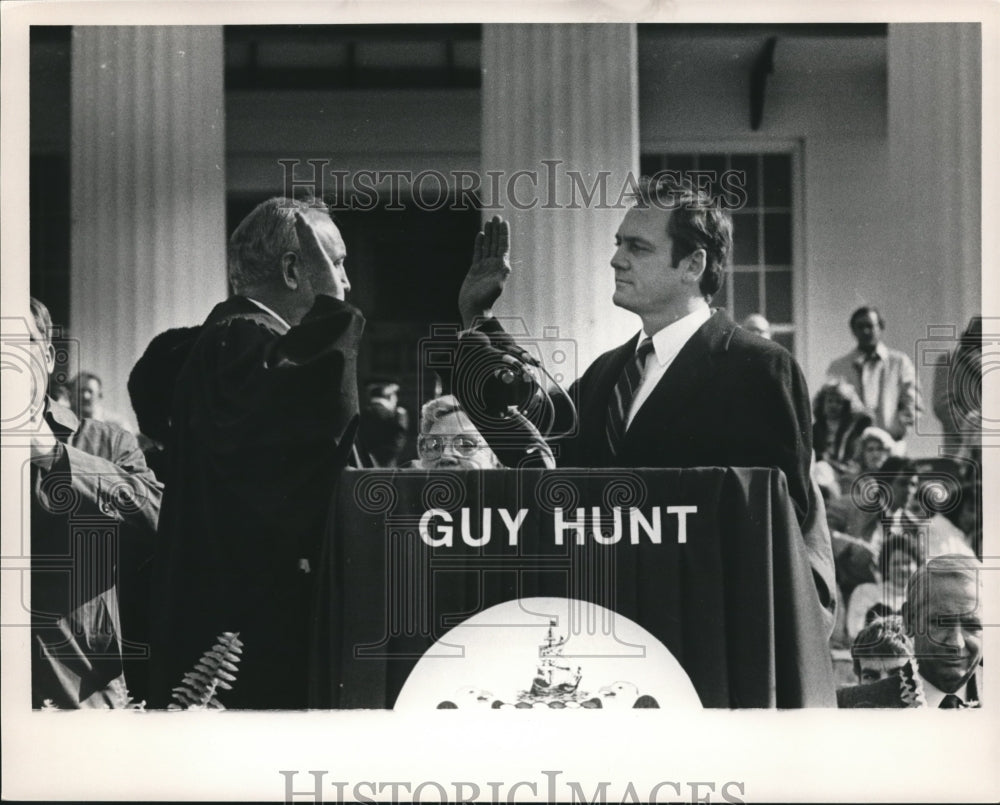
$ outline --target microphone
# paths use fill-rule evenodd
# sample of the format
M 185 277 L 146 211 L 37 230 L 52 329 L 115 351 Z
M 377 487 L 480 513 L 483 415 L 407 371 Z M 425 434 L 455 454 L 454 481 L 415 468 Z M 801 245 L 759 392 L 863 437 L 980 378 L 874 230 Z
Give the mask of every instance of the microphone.
M 474 409 L 492 417 L 506 418 L 509 407 L 523 408 L 528 404 L 538 386 L 522 364 L 516 358 L 493 347 L 486 335 L 480 332 L 470 332 L 460 338 L 456 364 L 454 392 L 465 407 Z
M 494 347 L 513 356 L 521 362 L 536 367 L 540 367 L 540 361 L 522 347 L 506 332 L 501 330 L 486 332 L 489 340 Z
M 538 430 L 518 409 L 526 407 L 539 388 L 533 378 L 517 358 L 494 347 L 483 333 L 475 331 L 462 335 L 459 344 L 453 392 L 462 404 L 464 411 L 502 463 L 509 467 L 556 467 L 551 450 Z

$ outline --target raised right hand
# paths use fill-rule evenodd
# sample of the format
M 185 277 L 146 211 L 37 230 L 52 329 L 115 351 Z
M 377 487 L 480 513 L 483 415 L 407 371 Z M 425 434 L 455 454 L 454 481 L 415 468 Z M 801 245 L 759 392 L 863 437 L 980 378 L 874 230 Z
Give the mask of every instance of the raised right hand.
M 319 233 L 310 219 L 297 209 L 294 213 L 296 235 L 300 245 L 300 252 L 304 262 L 308 265 L 312 277 L 322 277 L 324 282 L 321 290 L 343 301 L 350 289 L 342 259 L 337 264 L 332 260 L 327 248 L 333 248 L 329 232 Z M 325 236 L 327 247 L 324 247 L 322 240 Z
M 458 303 L 465 327 L 470 327 L 476 318 L 490 316 L 492 307 L 501 294 L 507 278 L 511 271 L 509 256 L 510 226 L 499 216 L 494 216 L 492 220 L 485 223 L 483 229 L 476 235 L 472 262 L 460 289 Z

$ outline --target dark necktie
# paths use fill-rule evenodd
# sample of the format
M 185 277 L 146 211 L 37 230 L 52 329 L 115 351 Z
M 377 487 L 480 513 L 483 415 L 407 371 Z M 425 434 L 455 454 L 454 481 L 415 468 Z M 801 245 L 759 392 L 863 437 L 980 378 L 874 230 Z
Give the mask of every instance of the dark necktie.
M 959 709 L 963 707 L 963 702 L 961 698 L 954 694 L 946 694 L 943 698 L 939 706 L 940 709 Z
M 609 405 L 606 428 L 608 441 L 613 455 L 617 456 L 626 429 L 625 425 L 636 391 L 640 385 L 646 360 L 653 347 L 652 339 L 648 336 L 640 344 L 633 359 L 626 365 L 613 391 Z

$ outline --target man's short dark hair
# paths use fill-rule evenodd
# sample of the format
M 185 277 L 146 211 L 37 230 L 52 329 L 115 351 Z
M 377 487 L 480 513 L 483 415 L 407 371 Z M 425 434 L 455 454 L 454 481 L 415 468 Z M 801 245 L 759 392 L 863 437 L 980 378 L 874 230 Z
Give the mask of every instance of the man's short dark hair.
M 858 319 L 873 313 L 875 314 L 881 331 L 885 329 L 885 322 L 878 308 L 868 305 L 857 308 L 851 315 L 849 322 L 850 329 L 853 331 L 855 323 Z
M 706 253 L 705 268 L 699 283 L 699 289 L 708 301 L 721 289 L 733 246 L 733 227 L 731 214 L 706 194 L 687 185 L 667 182 L 653 182 L 645 178 L 639 181 L 636 202 L 638 206 L 650 206 L 671 211 L 667 225 L 667 232 L 672 242 L 671 262 L 673 266 L 697 249 L 704 249 Z
M 242 293 L 277 279 L 281 270 L 281 256 L 287 252 L 298 250 L 299 246 L 295 230 L 294 211 L 317 210 L 329 215 L 330 209 L 321 199 L 310 197 L 299 199 L 276 197 L 267 200 L 258 205 L 240 222 L 230 238 L 227 251 L 227 264 L 230 283 L 235 293 Z
M 860 678 L 860 659 L 865 658 L 879 658 L 903 656 L 912 656 L 913 652 L 912 643 L 906 635 L 902 618 L 897 615 L 875 618 L 858 632 L 851 647 L 854 674 Z

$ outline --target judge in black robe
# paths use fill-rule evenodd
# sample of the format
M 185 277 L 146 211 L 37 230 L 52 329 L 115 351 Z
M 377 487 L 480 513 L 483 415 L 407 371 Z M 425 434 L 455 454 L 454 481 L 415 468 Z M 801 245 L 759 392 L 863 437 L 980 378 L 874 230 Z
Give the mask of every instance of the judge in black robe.
M 342 299 L 350 287 L 342 264 L 346 253 L 340 233 L 324 210 L 281 198 L 261 204 L 237 229 L 230 244 L 230 279 L 239 294 L 216 306 L 207 319 L 178 378 L 173 400 L 169 465 L 154 576 L 152 686 L 155 705 L 166 705 L 171 692 L 222 632 L 238 632 L 244 647 L 233 689 L 217 691 L 226 708 L 280 709 L 305 707 L 308 621 L 312 578 L 332 491 L 350 452 L 357 424 L 356 356 L 364 322 L 360 312 Z M 285 242 L 254 241 L 262 231 Z

